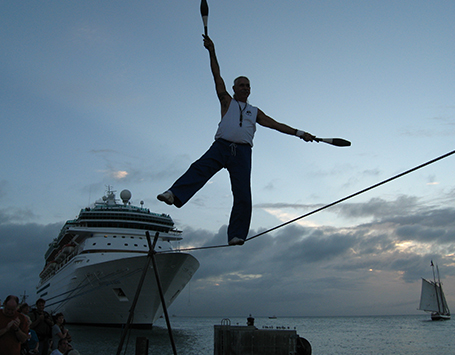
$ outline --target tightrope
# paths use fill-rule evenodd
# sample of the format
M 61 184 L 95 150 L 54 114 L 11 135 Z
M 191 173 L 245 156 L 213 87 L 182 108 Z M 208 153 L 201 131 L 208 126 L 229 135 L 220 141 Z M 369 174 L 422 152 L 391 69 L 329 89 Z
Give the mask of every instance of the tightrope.
M 283 227 L 287 225 L 331 207 L 347 200 L 371 190 L 392 181 L 424 167 L 455 154 L 455 150 L 450 152 L 403 172 L 382 181 L 364 189 L 359 191 L 326 205 L 281 224 L 250 237 L 244 241 L 247 242 L 254 239 Z M 210 246 L 193 247 L 178 249 L 178 251 L 191 251 L 211 249 L 217 248 L 232 247 L 229 245 L 214 245 Z M 174 251 L 161 251 L 156 254 L 163 253 L 168 253 Z

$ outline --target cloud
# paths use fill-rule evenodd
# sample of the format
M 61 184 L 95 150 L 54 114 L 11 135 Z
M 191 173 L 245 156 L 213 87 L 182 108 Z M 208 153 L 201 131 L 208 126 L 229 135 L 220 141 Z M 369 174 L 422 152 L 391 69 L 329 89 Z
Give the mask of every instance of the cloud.
M 114 149 L 104 148 L 105 149 L 89 150 L 90 153 L 102 159 L 104 166 L 98 170 L 108 181 L 115 180 L 120 180 L 124 183 L 140 183 L 146 181 L 152 182 L 157 181 L 167 181 L 175 179 L 181 175 L 182 171 L 188 167 L 190 159 L 187 154 L 178 155 L 169 161 L 167 158 L 158 154 L 150 157 L 127 155 Z
M 437 123 L 439 123 L 444 126 L 455 126 L 455 120 L 453 117 L 441 116 L 438 116 L 430 118 L 430 120 L 434 121 Z M 445 109 L 452 109 L 455 107 L 448 107 Z
M 266 209 L 277 209 L 290 208 L 307 210 L 319 208 L 323 206 L 322 204 L 302 204 L 282 203 L 257 203 L 259 204 L 254 204 L 253 208 Z
M 10 208 L 0 209 L 0 224 L 6 223 L 23 222 L 31 221 L 37 219 L 37 215 L 29 208 L 24 208 L 8 207 Z
M 336 309 L 342 303 L 350 304 L 354 299 L 366 313 L 369 300 L 377 296 L 368 287 L 376 289 L 378 285 L 383 285 L 383 292 L 398 292 L 397 298 L 390 307 L 402 307 L 401 312 L 412 312 L 416 306 L 409 310 L 409 297 L 418 298 L 418 294 L 411 294 L 422 276 L 430 277 L 429 261 L 436 260 L 444 269 L 444 276 L 454 275 L 453 255 L 455 251 L 455 209 L 420 206 L 416 197 L 402 196 L 393 201 L 378 199 L 346 207 L 342 212 L 349 216 L 368 216 L 374 218 L 371 222 L 340 228 L 321 226 L 314 228 L 306 228 L 295 224 L 284 227 L 271 234 L 266 234 L 250 241 L 240 248 L 193 252 L 202 264 L 194 278 L 192 292 L 200 297 L 203 292 L 215 292 L 222 300 L 229 298 L 228 294 L 242 299 L 258 296 L 263 307 L 249 305 L 266 315 L 266 305 L 274 299 L 282 299 L 282 312 L 293 314 L 290 308 L 293 298 L 300 298 L 318 310 L 317 299 L 330 299 L 336 307 L 330 311 L 322 310 L 328 314 L 339 314 L 350 307 Z M 226 242 L 226 225 L 212 237 L 205 239 L 209 234 L 191 230 L 185 233 L 185 240 L 197 245 L 205 240 L 204 245 L 218 245 Z M 249 275 L 262 275 L 248 280 L 232 279 L 232 274 Z M 301 314 L 313 314 L 311 307 L 300 306 Z M 259 231 L 251 231 L 252 236 Z M 220 290 L 227 294 L 220 295 Z
M 402 196 L 393 201 L 374 199 L 367 202 L 345 206 L 337 211 L 347 216 L 369 216 L 371 220 L 365 223 L 341 227 L 324 226 L 306 227 L 296 224 L 290 224 L 271 233 L 266 233 L 250 240 L 244 246 L 198 250 L 190 252 L 199 260 L 200 266 L 187 289 L 190 294 L 180 296 L 172 307 L 172 313 L 183 315 L 242 315 L 252 313 L 259 315 L 277 314 L 284 315 L 324 315 L 371 314 L 373 302 L 377 306 L 373 311 L 390 314 L 398 311 L 402 314 L 413 313 L 417 306 L 420 277 L 431 277 L 430 259 L 440 264 L 445 280 L 455 276 L 455 209 L 420 205 L 416 197 Z M 2 283 L 1 295 L 26 292 L 33 295 L 39 274 L 44 264 L 43 257 L 49 243 L 58 234 L 61 224 L 46 225 L 2 223 L 0 227 L 2 246 L 0 252 Z M 185 228 L 181 248 L 227 245 L 227 225 L 215 232 L 203 229 Z M 250 230 L 250 237 L 260 234 L 264 229 Z
M 400 134 L 404 136 L 416 137 L 451 136 L 455 135 L 455 130 L 453 129 L 455 125 L 455 120 L 453 117 L 445 116 L 437 116 L 429 118 L 432 122 L 432 128 L 422 128 L 414 126 L 405 127 L 400 130 Z M 447 107 L 448 110 L 452 107 Z
M 112 173 L 111 171 L 111 176 L 116 180 L 126 179 L 125 178 L 130 174 L 126 171 L 113 171 Z
M 8 181 L 7 181 L 3 179 L 1 180 L 0 181 L 0 199 L 4 200 L 3 199 L 7 196 L 7 191 L 9 186 Z
M 416 197 L 404 196 L 398 196 L 395 201 L 389 201 L 379 198 L 371 198 L 368 202 L 359 204 L 357 203 L 344 203 L 338 207 L 338 212 L 340 216 L 348 218 L 369 217 L 379 218 L 387 216 L 394 216 L 407 214 L 418 206 L 418 200 Z
M 33 300 L 35 296 L 35 288 L 39 280 L 38 275 L 44 266 L 44 255 L 47 250 L 49 244 L 58 234 L 62 226 L 60 223 L 45 225 L 33 223 L 22 224 L 0 223 L 0 235 L 2 246 L 0 249 L 0 272 L 1 278 L 0 295 L 0 299 L 4 299 L 8 294 L 21 294 L 26 290 Z

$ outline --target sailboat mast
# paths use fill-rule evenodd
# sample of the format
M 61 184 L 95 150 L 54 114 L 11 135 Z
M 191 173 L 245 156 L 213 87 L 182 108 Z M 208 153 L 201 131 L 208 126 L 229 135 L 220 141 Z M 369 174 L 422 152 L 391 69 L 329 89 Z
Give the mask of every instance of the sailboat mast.
M 442 284 L 440 280 L 440 275 L 438 265 L 436 265 L 437 274 L 438 278 L 439 289 L 439 293 L 441 304 L 441 312 L 444 314 L 449 313 L 448 307 L 446 302 L 445 299 L 442 288 Z
M 442 296 L 440 294 L 438 284 L 436 281 L 436 277 L 434 267 L 433 261 L 431 261 L 431 264 L 433 273 L 434 281 L 434 285 L 436 297 L 437 304 L 439 312 L 441 315 L 443 312 L 443 310 L 441 306 L 441 300 Z M 436 266 L 438 274 L 438 280 L 439 278 L 439 271 L 437 266 Z
M 434 279 L 434 283 L 436 284 L 436 280 L 434 266 L 433 261 L 431 261 L 431 265 Z

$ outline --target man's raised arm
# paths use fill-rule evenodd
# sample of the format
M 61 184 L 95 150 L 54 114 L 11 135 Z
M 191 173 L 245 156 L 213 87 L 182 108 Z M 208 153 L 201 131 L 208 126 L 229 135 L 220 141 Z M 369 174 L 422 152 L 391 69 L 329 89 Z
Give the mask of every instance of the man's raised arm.
M 214 79 L 216 92 L 221 104 L 221 115 L 224 116 L 228 109 L 232 98 L 227 91 L 223 78 L 221 77 L 219 64 L 216 56 L 214 43 L 209 36 L 203 35 L 204 39 L 204 47 L 209 51 L 210 65 L 211 69 Z

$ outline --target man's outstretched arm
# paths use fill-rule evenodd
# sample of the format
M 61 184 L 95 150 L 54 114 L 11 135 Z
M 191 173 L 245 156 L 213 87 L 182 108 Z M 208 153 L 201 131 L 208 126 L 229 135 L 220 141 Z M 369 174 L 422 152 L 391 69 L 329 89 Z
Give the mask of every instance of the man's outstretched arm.
M 216 92 L 221 104 L 221 113 L 223 117 L 227 111 L 232 98 L 227 91 L 223 78 L 221 77 L 219 64 L 216 56 L 214 43 L 209 36 L 203 35 L 204 39 L 204 47 L 208 50 L 209 54 L 210 62 L 210 66 L 214 79 Z
M 283 133 L 291 135 L 295 135 L 308 142 L 313 141 L 315 137 L 309 133 L 291 127 L 283 123 L 278 122 L 272 118 L 268 116 L 262 111 L 259 108 L 258 110 L 256 122 L 265 127 L 271 128 Z

